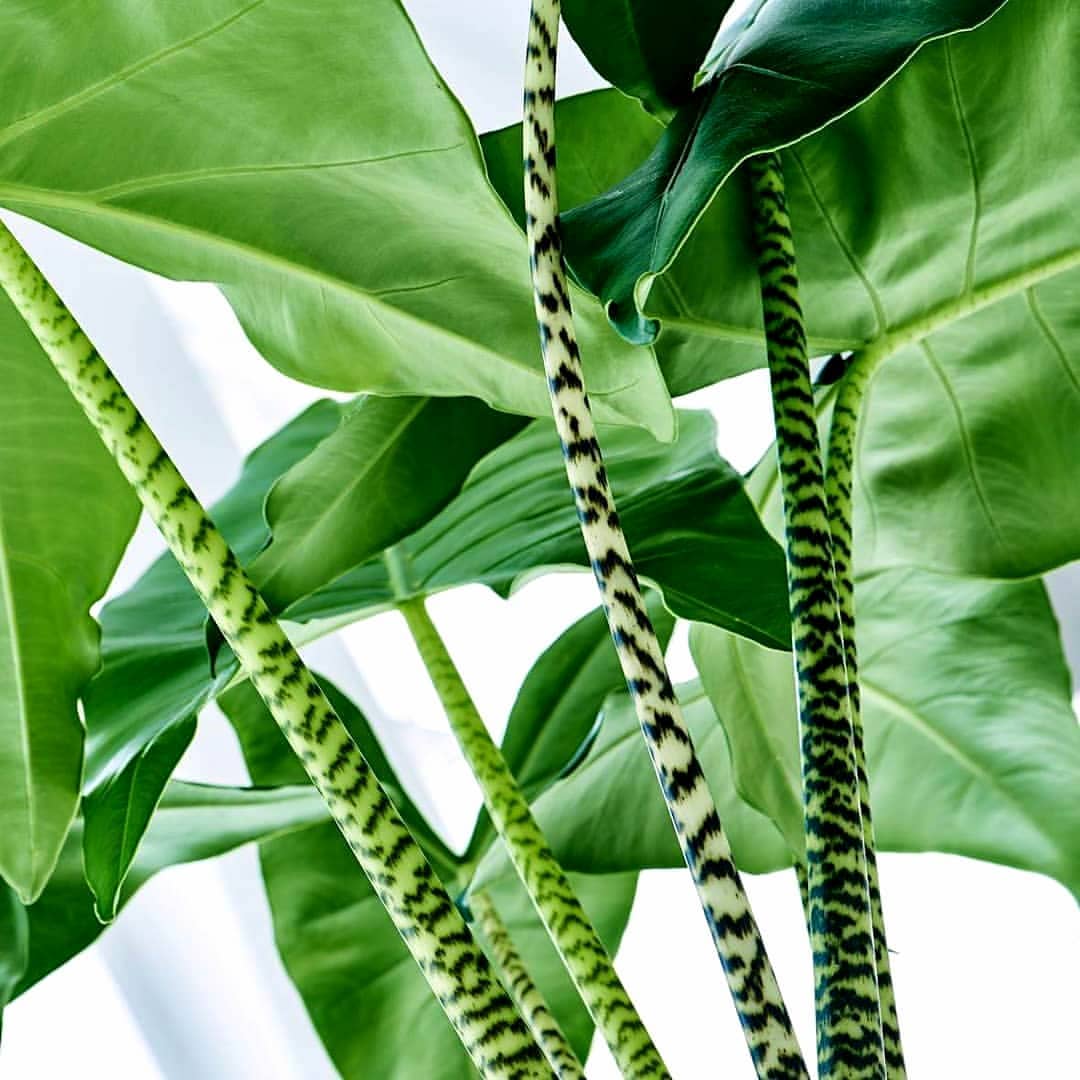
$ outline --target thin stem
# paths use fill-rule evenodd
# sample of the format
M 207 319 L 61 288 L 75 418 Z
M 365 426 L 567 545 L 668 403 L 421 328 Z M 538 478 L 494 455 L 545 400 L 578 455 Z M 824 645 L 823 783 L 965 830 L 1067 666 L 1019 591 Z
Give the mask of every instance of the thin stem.
M 494 966 L 508 987 L 519 1010 L 525 1018 L 537 1041 L 560 1080 L 584 1080 L 584 1072 L 578 1059 L 530 974 L 491 898 L 486 892 L 482 891 L 470 897 L 469 906 L 489 946 Z
M 131 484 L 308 773 L 483 1078 L 550 1077 L 543 1055 L 459 913 L 338 716 L 232 552 L 110 369 L 16 239 L 0 223 L 0 284 L 17 308 Z
M 870 801 L 870 790 L 866 762 L 858 670 L 853 554 L 853 470 L 856 441 L 861 405 L 875 366 L 855 359 L 839 387 L 830 427 L 825 484 L 843 642 L 852 724 L 855 768 L 857 774 L 874 937 L 876 970 L 881 1002 L 885 1054 L 889 1080 L 904 1080 L 906 1073 L 887 943 Z
M 584 538 L 619 657 L 659 781 L 740 1016 L 759 1078 L 805 1078 L 807 1072 L 780 991 L 665 665 L 663 652 L 650 622 L 617 513 L 590 408 L 572 314 L 559 228 L 554 129 L 555 76 L 560 0 L 533 0 L 526 61 L 523 134 L 525 167 L 525 209 L 538 324 L 553 412 Z
M 795 255 L 779 157 L 772 153 L 748 162 L 753 196 L 753 230 L 758 260 L 784 509 L 791 617 L 800 717 L 811 946 L 814 958 L 819 1070 L 821 1080 L 875 1080 L 885 1075 L 880 1003 L 875 968 L 867 869 L 840 622 L 822 462 L 798 288 Z
M 584 1002 L 625 1077 L 668 1077 L 668 1072 L 617 975 L 609 955 L 550 848 L 500 750 L 491 737 L 420 596 L 398 603 L 441 701 L 454 734 L 481 789 L 486 807 L 514 866 Z

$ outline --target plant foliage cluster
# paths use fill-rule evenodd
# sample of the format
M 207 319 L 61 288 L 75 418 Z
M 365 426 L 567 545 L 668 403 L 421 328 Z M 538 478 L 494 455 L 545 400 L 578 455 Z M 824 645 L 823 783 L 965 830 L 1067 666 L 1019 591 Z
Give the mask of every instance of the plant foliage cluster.
M 699 678 L 675 688 L 740 870 L 751 874 L 804 866 L 808 855 L 777 453 L 742 477 L 717 454 L 714 421 L 671 400 L 767 363 L 746 158 L 777 150 L 794 234 L 810 354 L 850 354 L 866 381 L 853 451 L 853 541 L 862 712 L 877 850 L 955 853 L 1047 874 L 1080 897 L 1080 742 L 1069 677 L 1042 575 L 1079 557 L 1080 263 L 1076 141 L 1060 118 L 1080 115 L 1080 9 L 1061 0 L 756 1 L 721 28 L 727 5 L 678 0 L 565 0 L 566 27 L 611 87 L 556 104 L 565 250 L 585 372 L 621 521 L 662 642 L 686 619 Z M 1 11 L 0 205 L 169 278 L 216 282 L 265 360 L 296 379 L 357 397 L 316 403 L 257 448 L 211 516 L 297 644 L 398 605 L 404 564 L 411 599 L 478 582 L 505 596 L 524 578 L 590 564 L 568 492 L 537 340 L 525 234 L 521 125 L 477 136 L 397 0 L 203 0 L 83 0 Z M 330 1056 L 344 1077 L 468 1077 L 471 1062 L 253 686 L 170 553 L 91 619 L 136 525 L 137 501 L 14 305 L 0 293 L 0 365 L 6 414 L 0 454 L 0 1007 L 88 946 L 157 871 L 257 840 L 279 950 Z M 600 608 L 567 628 L 532 665 L 508 718 L 502 756 L 605 946 L 618 949 L 641 869 L 684 865 Z M 324 691 L 456 903 L 492 902 L 574 1053 L 584 1061 L 594 1026 L 485 810 L 464 853 L 450 849 L 401 784 L 361 709 L 323 678 Z M 235 728 L 254 786 L 241 790 L 173 779 L 203 708 L 216 700 Z M 826 437 L 843 381 L 818 380 L 813 404 Z

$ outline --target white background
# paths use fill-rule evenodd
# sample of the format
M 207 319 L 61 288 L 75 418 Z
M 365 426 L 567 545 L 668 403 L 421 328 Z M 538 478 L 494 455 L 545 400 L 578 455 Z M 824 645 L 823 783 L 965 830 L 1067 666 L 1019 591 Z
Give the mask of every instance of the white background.
M 144 888 L 100 942 L 11 1006 L 5 1016 L 0 1076 L 20 1080 L 124 1078 L 318 1080 L 335 1076 L 275 952 L 253 849 L 165 872 Z M 1064 889 L 1045 878 L 952 857 L 883 855 L 882 878 L 909 1069 L 913 1078 L 1063 1078 L 1080 1076 L 1073 1040 L 1077 1015 L 1080 936 L 1075 905 Z M 158 280 L 33 225 L 15 221 L 17 229 L 116 369 L 204 500 L 212 501 L 229 487 L 245 454 L 320 393 L 279 376 L 255 354 L 215 289 Z M 646 872 L 617 964 L 676 1080 L 753 1076 L 716 958 L 685 872 Z M 361 701 L 420 800 L 456 843 L 465 840 L 480 800 L 397 616 L 388 613 L 313 647 L 319 663 Z M 494 734 L 499 736 L 518 685 L 537 654 L 596 600 L 586 575 L 564 575 L 532 584 L 505 603 L 478 587 L 439 596 L 430 605 Z M 517 120 L 527 9 L 526 3 L 407 1 L 432 55 L 482 131 Z M 749 880 L 749 889 L 809 1058 L 813 1056 L 810 966 L 798 897 L 790 874 Z M 749 468 L 772 438 L 765 376 L 760 371 L 693 396 L 689 404 L 712 408 L 719 421 L 721 451 L 739 468 Z M 247 782 L 238 750 L 222 718 L 211 708 L 180 771 L 184 778 L 228 783 Z M 1054 576 L 1053 594 L 1075 665 L 1080 653 L 1080 577 L 1075 566 Z M 162 547 L 144 521 L 114 585 L 114 593 L 129 585 Z M 560 54 L 562 95 L 602 85 L 569 40 Z M 606 1048 L 595 1044 L 587 1066 L 590 1079 L 617 1077 Z M 683 633 L 670 652 L 675 679 L 693 675 Z

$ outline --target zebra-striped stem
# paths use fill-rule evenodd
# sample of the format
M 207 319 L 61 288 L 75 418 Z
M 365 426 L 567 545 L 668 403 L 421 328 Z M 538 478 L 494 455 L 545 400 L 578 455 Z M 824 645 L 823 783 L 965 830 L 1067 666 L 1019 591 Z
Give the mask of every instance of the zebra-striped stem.
M 662 650 L 651 625 L 616 510 L 588 400 L 572 315 L 558 217 L 554 116 L 556 56 L 560 14 L 559 0 L 533 0 L 527 49 L 524 100 L 525 211 L 537 317 L 554 418 L 584 538 L 622 668 L 662 790 L 730 986 L 758 1076 L 764 1080 L 800 1080 L 807 1075 L 799 1047 L 695 749 L 667 672 Z
M 338 716 L 232 552 L 141 415 L 76 321 L 12 234 L 0 223 L 0 284 L 109 449 L 308 773 L 482 1077 L 503 1080 L 550 1077 L 552 1073 L 526 1025 L 474 941 L 465 922 Z
M 516 871 L 600 1033 L 604 1038 L 625 1078 L 670 1076 L 622 985 L 608 953 L 549 846 L 498 746 L 493 741 L 420 595 L 397 601 L 446 713 L 450 726 L 480 787 L 485 804 Z
M 574 1052 L 529 972 L 493 902 L 486 892 L 480 891 L 469 898 L 469 906 L 476 922 L 488 944 L 494 967 L 498 971 L 557 1076 L 562 1080 L 584 1080 L 584 1072 Z
M 872 819 L 862 720 L 856 640 L 856 622 L 853 562 L 853 469 L 860 408 L 875 365 L 863 363 L 856 356 L 839 386 L 830 428 L 826 464 L 825 485 L 851 713 L 855 766 L 858 782 L 875 949 L 875 962 L 882 1009 L 882 1024 L 888 1080 L 905 1080 L 906 1073 L 886 936 Z
M 794 246 L 778 154 L 768 154 L 748 162 L 753 208 L 753 230 L 758 262 L 784 512 L 793 644 L 799 705 L 809 906 L 809 929 L 814 963 L 819 1072 L 821 1080 L 876 1080 L 885 1076 L 883 1039 L 858 782 L 854 766 L 853 736 L 822 462 L 798 286 Z

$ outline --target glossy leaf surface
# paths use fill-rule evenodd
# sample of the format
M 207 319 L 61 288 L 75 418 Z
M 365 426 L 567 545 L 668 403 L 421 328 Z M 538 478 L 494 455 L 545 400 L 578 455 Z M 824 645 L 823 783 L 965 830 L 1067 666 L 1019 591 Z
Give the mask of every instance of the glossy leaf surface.
M 877 91 L 925 42 L 974 27 L 992 15 L 1002 0 L 867 2 L 854 7 L 839 0 L 760 0 L 719 35 L 706 62 L 705 85 L 678 113 L 647 160 L 615 188 L 575 214 L 567 214 L 568 255 L 577 275 L 607 304 L 609 316 L 630 340 L 651 341 L 659 327 L 638 310 L 652 276 L 667 268 L 718 189 L 746 156 L 793 143 L 838 118 Z M 852 186 L 854 198 L 859 198 L 861 185 Z
M 662 5 L 652 0 L 567 0 L 561 10 L 568 29 L 597 72 L 625 93 L 641 99 L 652 112 L 665 112 L 682 104 L 691 96 L 695 75 L 729 6 L 721 0 L 670 0 Z
M 857 582 L 860 677 L 875 828 L 879 850 L 949 852 L 1045 873 L 1080 895 L 1080 812 L 1075 795 L 1080 779 L 1080 729 L 1070 703 L 1070 682 L 1045 590 L 1040 582 L 996 583 L 911 569 L 886 571 Z M 699 624 L 690 635 L 694 657 L 733 747 L 737 785 L 745 798 L 779 823 L 794 850 L 802 849 L 802 813 L 794 687 L 789 659 Z
M 661 588 L 666 605 L 678 615 L 723 624 L 776 647 L 788 647 L 786 590 L 781 550 L 768 540 L 735 472 L 716 454 L 713 420 L 706 413 L 680 412 L 680 437 L 674 445 L 661 445 L 639 430 L 613 428 L 602 433 L 608 470 L 638 572 Z M 523 576 L 562 566 L 589 566 L 566 484 L 564 466 L 550 422 L 538 421 L 478 463 L 461 493 L 448 507 L 402 544 L 410 559 L 416 587 L 428 593 L 468 583 L 482 583 L 507 593 Z M 384 564 L 377 559 L 344 576 L 318 594 L 285 610 L 288 617 L 299 620 L 333 617 L 388 605 L 393 597 Z
M 526 245 L 486 184 L 474 131 L 427 56 L 397 0 L 331 0 L 304 6 L 269 0 L 215 0 L 179 5 L 163 0 L 66 0 L 44 7 L 8 6 L 0 17 L 4 42 L 0 79 L 7 90 L 0 108 L 0 204 L 36 218 L 111 254 L 174 278 L 220 283 L 254 344 L 279 369 L 302 380 L 335 389 L 443 396 L 472 395 L 508 411 L 545 416 L 549 410 L 534 321 Z M 672 413 L 652 355 L 617 341 L 597 306 L 580 293 L 576 299 L 596 409 L 608 421 L 642 423 L 664 439 L 672 435 Z M 94 26 L 95 48 L 86 48 L 87 26 Z
M 251 574 L 271 607 L 283 608 L 296 597 L 307 596 L 424 524 L 458 493 L 474 463 L 524 426 L 525 420 L 489 409 L 472 398 L 390 398 L 364 397 L 345 410 L 340 427 L 290 469 L 272 486 L 264 509 L 273 540 L 251 567 Z

